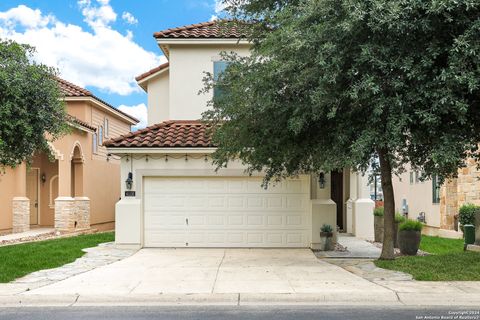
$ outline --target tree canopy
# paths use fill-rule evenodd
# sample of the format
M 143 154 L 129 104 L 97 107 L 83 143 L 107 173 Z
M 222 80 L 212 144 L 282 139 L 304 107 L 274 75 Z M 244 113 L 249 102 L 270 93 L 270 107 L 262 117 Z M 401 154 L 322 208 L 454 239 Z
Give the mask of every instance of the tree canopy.
M 47 142 L 57 138 L 67 131 L 65 107 L 58 84 L 55 79 L 56 73 L 54 69 L 33 61 L 34 49 L 30 46 L 18 44 L 14 42 L 0 40 L 0 167 L 14 167 L 22 162 L 31 160 L 35 151 L 42 150 L 48 150 Z
M 227 1 L 230 12 L 253 25 L 251 57 L 241 57 L 233 53 L 223 53 L 224 59 L 230 61 L 229 66 L 218 80 L 207 74 L 205 91 L 217 86 L 225 89 L 211 101 L 212 109 L 204 114 L 204 119 L 223 124 L 216 127 L 213 137 L 219 147 L 214 156 L 214 163 L 220 168 L 233 159 L 239 159 L 248 165 L 248 171 L 266 170 L 266 181 L 307 172 L 327 171 L 349 167 L 359 170 L 366 170 L 375 156 L 379 158 L 385 201 L 385 240 L 381 258 L 393 259 L 393 227 L 394 205 L 392 175 L 402 171 L 407 163 L 428 175 L 435 174 L 445 177 L 453 176 L 468 156 L 478 158 L 480 108 L 480 1 L 426 0 L 269 0 Z

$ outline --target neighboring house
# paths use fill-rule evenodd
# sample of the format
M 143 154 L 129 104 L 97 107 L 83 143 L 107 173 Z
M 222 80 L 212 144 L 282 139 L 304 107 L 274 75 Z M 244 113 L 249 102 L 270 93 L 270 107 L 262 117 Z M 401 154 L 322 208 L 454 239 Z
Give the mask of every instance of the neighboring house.
M 227 66 L 220 56 L 221 51 L 234 51 L 241 55 L 249 55 L 250 44 L 236 26 L 220 26 L 218 22 L 210 22 L 169 29 L 153 35 L 169 62 L 137 77 L 138 84 L 148 93 L 148 127 L 106 142 L 109 152 L 121 157 L 122 167 L 122 199 L 116 205 L 116 243 L 152 247 L 316 247 L 320 241 L 319 235 L 322 224 L 338 225 L 342 229 L 364 238 L 373 238 L 373 202 L 369 197 L 368 178 L 346 169 L 340 172 L 322 174 L 318 177 L 305 175 L 285 180 L 265 190 L 261 186 L 262 174 L 248 176 L 244 171 L 246 167 L 239 162 L 231 162 L 229 166 L 216 172 L 209 155 L 216 149 L 208 134 L 208 125 L 198 120 L 207 108 L 207 101 L 211 99 L 211 94 L 199 95 L 199 90 L 203 88 L 204 72 L 211 72 L 216 76 Z
M 61 79 L 56 79 L 64 96 L 71 130 L 69 134 L 49 144 L 51 155 L 40 152 L 35 154 L 30 168 L 24 163 L 13 169 L 9 168 L 0 177 L 0 233 L 23 232 L 37 226 L 53 227 L 60 232 L 67 232 L 94 227 L 98 229 L 114 229 L 114 206 L 120 195 L 120 159 L 107 155 L 106 148 L 102 145 L 104 140 L 129 132 L 138 120 L 122 112 L 96 97 L 89 91 Z
M 467 167 L 458 170 L 458 178 L 446 181 L 442 184 L 439 178 L 435 176 L 431 179 L 421 179 L 422 175 L 421 171 L 412 170 L 408 166 L 406 171 L 393 179 L 396 209 L 398 212 L 407 213 L 410 219 L 417 219 L 426 223 L 422 233 L 438 236 L 454 238 L 461 238 L 462 234 L 458 229 L 458 222 L 456 218 L 460 206 L 466 203 L 480 204 L 480 183 L 479 179 L 480 175 L 473 160 L 469 160 Z

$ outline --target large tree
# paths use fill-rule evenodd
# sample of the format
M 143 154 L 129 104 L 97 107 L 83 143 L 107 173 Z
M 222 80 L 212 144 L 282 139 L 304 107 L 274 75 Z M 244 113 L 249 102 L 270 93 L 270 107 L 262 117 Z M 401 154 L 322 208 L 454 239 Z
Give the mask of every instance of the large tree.
M 67 131 L 65 107 L 58 84 L 55 79 L 56 73 L 54 69 L 38 63 L 33 60 L 34 49 L 30 46 L 18 44 L 12 41 L 0 41 L 0 168 L 14 167 L 24 161 L 30 161 L 35 151 L 42 150 L 48 150 L 47 142 L 57 138 Z
M 393 259 L 394 197 L 392 175 L 403 171 L 406 164 L 425 172 L 425 177 L 437 174 L 445 178 L 454 175 L 468 156 L 478 158 L 477 143 L 480 139 L 480 1 L 428 0 L 262 0 L 236 1 L 226 0 L 231 14 L 249 23 L 252 27 L 251 40 L 253 44 L 250 58 L 224 52 L 224 59 L 232 62 L 218 80 L 207 74 L 205 91 L 215 87 L 223 89 L 211 101 L 212 109 L 204 114 L 204 119 L 223 124 L 216 127 L 213 136 L 219 147 L 214 154 L 214 162 L 220 168 L 233 159 L 239 159 L 248 165 L 249 172 L 266 170 L 266 181 L 303 173 L 335 170 L 348 167 L 365 172 L 373 158 L 379 159 L 385 206 L 385 231 L 381 259 Z

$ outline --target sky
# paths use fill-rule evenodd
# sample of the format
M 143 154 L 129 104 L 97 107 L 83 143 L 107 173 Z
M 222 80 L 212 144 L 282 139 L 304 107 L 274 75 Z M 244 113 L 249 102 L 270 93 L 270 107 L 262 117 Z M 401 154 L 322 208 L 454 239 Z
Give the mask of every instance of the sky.
M 0 38 L 30 44 L 36 48 L 35 60 L 58 69 L 61 78 L 88 89 L 101 99 L 141 120 L 136 129 L 146 126 L 147 116 L 147 95 L 136 83 L 135 77 L 163 63 L 166 59 L 153 38 L 153 33 L 166 29 L 215 19 L 222 14 L 220 0 L 0 0 Z

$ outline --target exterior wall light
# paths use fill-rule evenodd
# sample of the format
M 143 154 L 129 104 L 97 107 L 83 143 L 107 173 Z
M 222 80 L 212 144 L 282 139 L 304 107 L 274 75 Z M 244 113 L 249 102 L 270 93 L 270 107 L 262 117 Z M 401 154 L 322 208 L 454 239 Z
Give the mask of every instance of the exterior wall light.
M 43 184 L 44 183 L 46 182 L 46 176 L 44 172 L 41 176 L 41 180 Z
M 326 180 L 325 175 L 324 171 L 323 173 L 322 171 L 319 175 L 319 185 L 320 189 L 324 189 L 325 187 Z
M 131 171 L 130 173 L 129 171 L 128 176 L 125 182 L 126 184 L 126 188 L 127 190 L 131 190 L 132 189 L 133 181 L 133 175 Z

